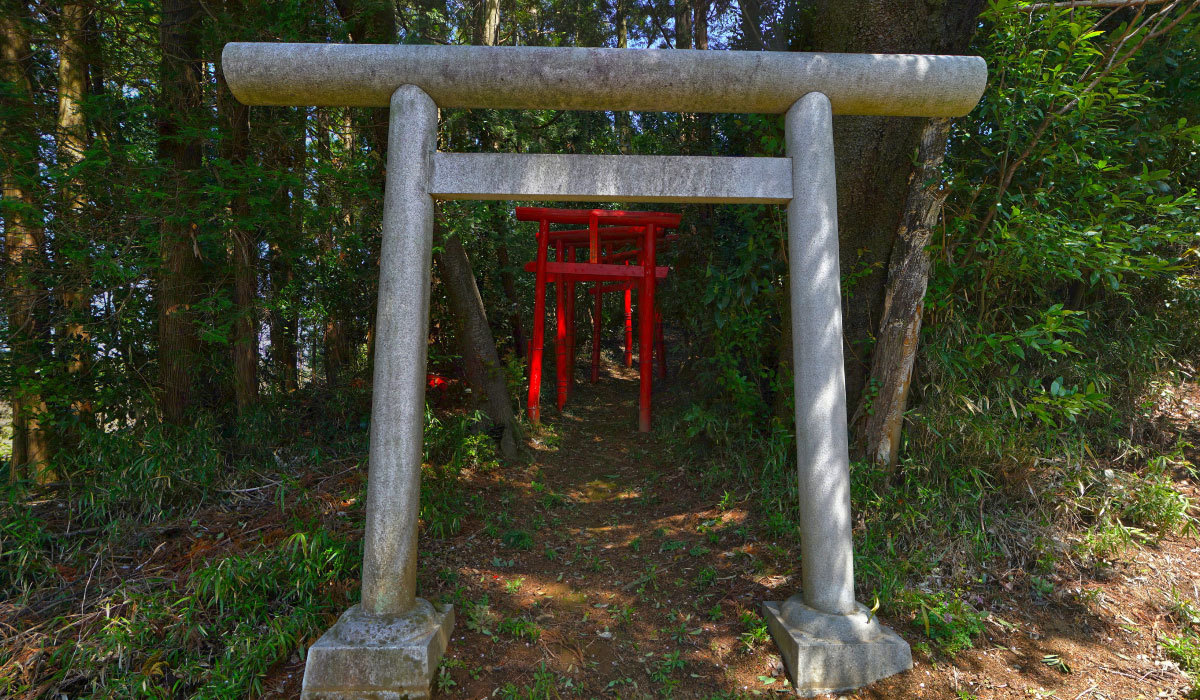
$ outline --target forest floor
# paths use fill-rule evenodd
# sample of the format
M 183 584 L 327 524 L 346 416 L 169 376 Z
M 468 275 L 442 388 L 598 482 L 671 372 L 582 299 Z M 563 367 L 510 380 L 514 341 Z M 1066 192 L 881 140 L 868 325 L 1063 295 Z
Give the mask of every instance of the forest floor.
M 579 382 L 563 414 L 546 408 L 548 431 L 530 440 L 528 463 L 472 476 L 464 486 L 479 491 L 488 505 L 450 539 L 422 542 L 420 583 L 423 597 L 455 601 L 457 621 L 437 683 L 440 697 L 506 697 L 733 697 L 786 693 L 790 689 L 780 659 L 758 615 L 762 601 L 784 600 L 799 586 L 796 551 L 763 538 L 747 504 L 704 488 L 691 470 L 669 458 L 672 452 L 658 433 L 637 434 L 635 371 L 609 365 L 599 385 Z M 987 630 L 972 648 L 949 657 L 932 650 L 917 619 L 882 619 L 914 645 L 914 669 L 851 695 L 863 698 L 1132 698 L 1183 697 L 1189 680 L 1158 644 L 1162 634 L 1173 633 L 1172 611 L 1181 597 L 1199 603 L 1200 540 L 1169 536 L 1156 545 L 1128 550 L 1100 580 L 1056 578 L 1054 596 L 1032 595 L 1026 575 L 1016 570 L 979 593 Z M 293 697 L 299 692 L 303 664 L 295 657 L 268 682 L 269 697 Z M 1200 419 L 1200 390 L 1178 404 Z M 1179 483 L 1194 498 L 1200 495 L 1194 483 Z
M 581 380 L 561 415 L 546 400 L 546 425 L 528 438 L 526 458 L 514 464 L 463 470 L 451 490 L 470 500 L 441 514 L 461 519 L 446 537 L 435 537 L 427 521 L 421 539 L 419 582 L 422 597 L 455 603 L 457 624 L 435 684 L 438 698 L 668 697 L 736 698 L 787 693 L 790 686 L 759 614 L 762 602 L 783 600 L 797 590 L 800 576 L 796 543 L 771 538 L 749 483 L 727 491 L 706 485 L 695 464 L 686 463 L 668 431 L 636 433 L 636 373 L 611 363 L 596 386 Z M 914 669 L 851 694 L 855 698 L 1061 698 L 1066 700 L 1184 697 L 1190 681 L 1161 645 L 1200 611 L 1200 539 L 1170 536 L 1124 550 L 1105 567 L 1082 574 L 1063 565 L 1050 578 L 1036 579 L 1021 569 L 995 573 L 970 591 L 984 622 L 971 647 L 952 656 L 940 652 L 918 615 L 881 617 L 913 646 Z M 79 696 L 117 669 L 61 667 L 63 653 L 110 625 L 118 605 L 131 620 L 144 596 L 112 604 L 116 590 L 156 591 L 169 602 L 198 574 L 245 555 L 281 550 L 294 510 L 313 514 L 325 530 L 347 542 L 346 557 L 356 557 L 365 473 L 362 454 L 323 460 L 295 475 L 266 476 L 176 523 L 148 524 L 101 541 L 96 558 L 55 564 L 60 577 L 26 605 L 0 604 L 0 680 L 16 683 L 20 697 Z M 304 662 L 285 634 L 281 655 L 261 685 L 266 698 L 298 697 Z M 1181 433 L 1200 445 L 1200 385 L 1186 384 L 1172 395 L 1168 416 Z M 168 650 L 128 647 L 115 658 L 169 687 L 170 673 L 160 659 Z M 324 594 L 341 610 L 359 583 L 343 575 Z M 186 614 L 163 615 L 162 630 L 141 639 L 164 639 Z M 1198 485 L 1181 472 L 1174 486 L 1200 502 Z M 868 601 L 875 583 L 859 572 L 860 600 Z M 669 379 L 655 395 L 661 405 L 675 396 Z M 254 584 L 231 568 L 234 585 Z M 78 531 L 71 538 L 106 535 Z M 209 661 L 191 670 L 206 673 Z

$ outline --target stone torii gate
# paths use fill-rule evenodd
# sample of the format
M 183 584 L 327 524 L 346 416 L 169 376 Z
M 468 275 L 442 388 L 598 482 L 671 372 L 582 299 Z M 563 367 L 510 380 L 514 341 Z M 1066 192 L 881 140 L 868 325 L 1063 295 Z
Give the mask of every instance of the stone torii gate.
M 912 667 L 909 646 L 854 600 L 853 568 L 832 121 L 833 114 L 951 117 L 969 113 L 984 92 L 988 68 L 979 57 L 579 48 L 231 43 L 223 49 L 223 71 L 234 96 L 247 105 L 390 107 L 361 600 L 308 650 L 303 698 L 427 698 L 432 677 L 449 639 L 454 612 L 416 597 L 417 535 L 434 199 L 482 199 L 637 202 L 773 203 L 787 206 L 795 407 L 801 528 L 802 590 L 785 601 L 763 603 L 764 615 L 799 694 L 806 695 L 855 688 Z M 785 114 L 786 158 L 437 153 L 438 108 L 474 108 L 761 113 Z

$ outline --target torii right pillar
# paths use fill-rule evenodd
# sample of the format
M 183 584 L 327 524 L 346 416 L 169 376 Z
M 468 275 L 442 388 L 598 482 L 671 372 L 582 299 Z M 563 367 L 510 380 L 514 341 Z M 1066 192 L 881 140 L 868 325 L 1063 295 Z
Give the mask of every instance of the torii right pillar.
M 763 603 L 764 616 L 799 695 L 810 696 L 854 689 L 913 667 L 909 645 L 855 600 L 845 385 L 843 358 L 837 208 L 831 104 L 825 94 L 810 91 L 787 111 L 785 119 L 786 148 L 792 164 L 793 197 L 787 207 L 795 412 L 801 531 L 801 590 L 785 601 Z

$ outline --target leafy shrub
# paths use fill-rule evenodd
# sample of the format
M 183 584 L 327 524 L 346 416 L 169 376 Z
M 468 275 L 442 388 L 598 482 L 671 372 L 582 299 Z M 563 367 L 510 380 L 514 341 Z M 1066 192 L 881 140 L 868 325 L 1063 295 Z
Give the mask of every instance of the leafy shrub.
M 918 628 L 945 653 L 952 654 L 973 647 L 975 638 L 984 633 L 984 621 L 988 615 L 977 610 L 965 600 L 961 591 L 947 591 L 926 593 L 919 591 L 908 591 L 899 602 L 900 607 L 907 608 L 916 616 L 912 624 Z
M 326 615 L 346 606 L 358 574 L 358 546 L 319 530 L 311 532 L 298 532 L 276 547 L 213 561 L 192 572 L 178 593 L 172 587 L 149 595 L 131 590 L 119 591 L 110 605 L 112 612 L 103 628 L 76 647 L 66 668 L 85 670 L 98 690 L 124 697 L 146 696 L 233 697 L 262 693 L 261 679 L 279 661 L 291 654 L 304 638 L 311 638 L 328 626 Z M 91 676 L 104 669 L 103 676 Z

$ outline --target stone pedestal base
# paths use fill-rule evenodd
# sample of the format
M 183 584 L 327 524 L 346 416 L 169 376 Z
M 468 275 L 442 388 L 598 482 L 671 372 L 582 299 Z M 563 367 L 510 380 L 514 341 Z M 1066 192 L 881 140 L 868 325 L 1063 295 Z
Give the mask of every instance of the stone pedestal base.
M 912 665 L 910 646 L 892 630 L 882 625 L 860 604 L 858 612 L 847 615 L 829 615 L 807 607 L 798 594 L 783 602 L 763 602 L 764 618 L 779 649 L 797 695 L 807 697 L 856 689 L 888 676 L 908 670 Z
M 430 683 L 448 643 L 454 619 L 452 606 L 437 607 L 422 599 L 417 599 L 415 607 L 400 616 L 375 616 L 364 613 L 356 606 L 349 609 L 308 651 L 301 700 L 347 700 L 354 698 L 373 700 L 416 700 L 430 697 Z

